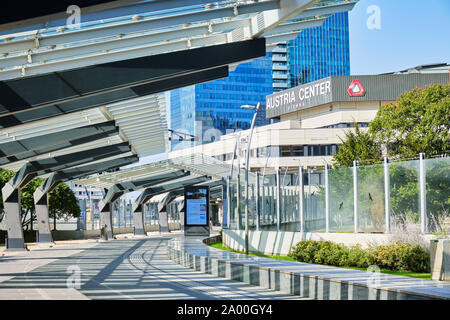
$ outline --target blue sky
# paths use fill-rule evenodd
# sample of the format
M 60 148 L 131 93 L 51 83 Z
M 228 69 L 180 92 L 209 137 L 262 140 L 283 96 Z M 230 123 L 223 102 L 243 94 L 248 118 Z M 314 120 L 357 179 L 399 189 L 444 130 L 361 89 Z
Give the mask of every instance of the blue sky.
M 450 0 L 360 0 L 349 14 L 350 44 L 351 74 L 373 74 L 396 71 L 423 64 L 443 62 L 450 63 Z M 380 14 L 380 29 L 366 27 L 369 18 L 372 25 L 376 25 L 376 20 L 372 19 L 374 15 L 374 10 L 367 13 L 367 9 L 372 5 L 378 6 Z

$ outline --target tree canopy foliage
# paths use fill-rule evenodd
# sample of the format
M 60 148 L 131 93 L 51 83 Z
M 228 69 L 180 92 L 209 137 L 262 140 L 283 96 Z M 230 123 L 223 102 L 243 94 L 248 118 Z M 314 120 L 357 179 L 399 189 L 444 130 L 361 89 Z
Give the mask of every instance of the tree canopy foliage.
M 333 165 L 337 167 L 351 166 L 354 160 L 364 161 L 369 164 L 380 160 L 383 149 L 387 156 L 402 159 L 417 157 L 419 153 L 424 153 L 428 156 L 439 154 L 450 151 L 450 85 L 432 84 L 423 89 L 417 88 L 402 94 L 395 102 L 380 107 L 374 119 L 369 125 L 369 131 L 361 130 L 355 122 L 355 130 L 349 130 L 346 134 L 338 151 L 333 157 Z
M 419 160 L 413 160 L 397 162 L 395 160 L 417 159 L 420 152 L 429 157 L 450 151 L 450 85 L 434 84 L 423 89 L 416 88 L 401 95 L 395 102 L 381 107 L 375 118 L 369 125 L 369 130 L 361 130 L 355 122 L 355 129 L 347 132 L 337 153 L 333 155 L 333 167 L 349 167 L 353 165 L 353 160 L 361 161 L 365 166 L 358 169 L 358 181 L 365 184 L 359 186 L 360 190 L 369 190 L 370 196 L 366 210 L 371 216 L 371 221 L 382 220 L 384 208 L 383 201 L 383 170 L 382 165 L 378 164 L 384 154 L 392 159 L 389 169 L 391 207 L 392 213 L 396 216 L 408 217 L 415 221 L 419 221 Z M 450 190 L 447 185 L 450 178 L 448 159 L 444 158 L 426 159 L 426 204 L 430 227 L 435 229 L 437 222 L 432 218 L 449 212 L 450 204 Z M 344 188 L 340 190 L 347 190 L 350 186 L 344 187 L 352 182 L 347 178 L 336 174 L 335 181 Z M 373 189 L 376 185 L 380 185 L 377 190 Z M 382 196 L 377 202 L 378 194 Z M 365 203 L 360 203 L 363 209 Z M 377 203 L 379 208 L 374 208 Z
M 370 132 L 361 130 L 356 122 L 354 122 L 354 131 L 350 130 L 346 131 L 344 139 L 340 138 L 342 144 L 339 148 L 338 152 L 334 154 L 332 162 L 334 167 L 348 167 L 352 166 L 354 160 L 360 161 L 364 160 L 368 163 L 372 163 L 378 160 L 381 156 L 381 148 L 379 143 L 374 138 Z
M 403 94 L 393 103 L 381 107 L 376 116 L 369 126 L 369 131 L 376 142 L 386 146 L 388 156 L 402 158 L 408 158 L 415 157 L 420 153 L 424 153 L 428 156 L 439 154 L 450 150 L 450 85 L 434 84 L 423 89 L 417 88 Z

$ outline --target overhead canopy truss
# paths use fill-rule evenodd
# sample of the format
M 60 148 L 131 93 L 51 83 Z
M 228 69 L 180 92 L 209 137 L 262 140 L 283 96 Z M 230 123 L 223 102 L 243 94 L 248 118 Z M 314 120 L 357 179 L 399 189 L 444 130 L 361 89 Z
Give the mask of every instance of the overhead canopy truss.
M 0 60 L 0 80 L 9 79 L 121 60 L 160 54 L 265 37 L 268 49 L 280 42 L 293 39 L 301 30 L 319 25 L 329 15 L 339 12 L 351 10 L 356 1 L 336 0 L 263 0 L 257 1 L 249 0 L 231 1 L 192 0 L 188 1 L 174 0 L 164 1 L 142 1 L 116 7 L 93 13 L 81 11 L 81 24 L 78 28 L 67 25 L 67 19 L 61 19 L 14 30 L 0 36 L 0 52 L 3 56 Z
M 145 179 L 182 170 L 190 172 L 191 176 L 208 176 L 215 180 L 213 184 L 215 185 L 217 180 L 226 179 L 230 173 L 231 165 L 209 156 L 201 154 L 192 154 L 159 161 L 148 164 L 120 170 L 120 171 L 94 175 L 84 178 L 70 181 L 74 184 L 81 185 L 91 186 L 108 189 L 119 183 L 123 183 L 133 181 Z M 256 175 L 250 172 L 249 177 L 250 184 L 255 181 Z M 237 176 L 237 170 L 234 170 L 234 175 Z M 241 176 L 245 175 L 241 168 Z

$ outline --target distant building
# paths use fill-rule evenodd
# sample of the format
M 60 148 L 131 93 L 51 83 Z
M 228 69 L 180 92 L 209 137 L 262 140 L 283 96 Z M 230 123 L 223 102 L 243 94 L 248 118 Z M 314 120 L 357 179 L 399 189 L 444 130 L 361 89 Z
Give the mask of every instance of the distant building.
M 340 137 L 344 138 L 345 133 L 356 121 L 362 128 L 367 127 L 376 115 L 380 107 L 395 101 L 399 95 L 415 88 L 438 83 L 449 84 L 449 74 L 448 65 L 444 64 L 437 67 L 418 67 L 408 70 L 418 70 L 418 72 L 413 71 L 378 75 L 350 76 L 333 76 L 275 93 L 266 97 L 266 116 L 270 119 L 277 119 L 281 122 L 255 128 L 253 135 L 250 156 L 250 170 L 262 172 L 265 170 L 272 173 L 279 168 L 286 168 L 290 172 L 296 172 L 299 166 L 315 169 L 323 168 L 326 163 L 331 163 L 332 155 L 338 151 L 341 142 Z M 174 157 L 189 152 L 206 154 L 231 164 L 238 134 L 232 133 L 223 136 L 216 142 L 169 153 L 169 157 Z M 241 131 L 241 145 L 239 155 L 242 163 L 245 158 L 249 130 Z
M 243 105 L 255 105 L 259 102 L 263 104 L 267 95 L 299 84 L 317 80 L 327 76 L 342 75 L 350 75 L 348 13 L 344 12 L 335 14 L 327 18 L 321 26 L 307 29 L 301 32 L 295 40 L 280 44 L 264 57 L 237 66 L 227 78 L 206 83 L 170 91 L 169 129 L 188 133 L 199 138 L 195 144 L 207 143 L 215 141 L 223 134 L 250 128 L 253 111 L 239 108 Z M 261 126 L 269 124 L 275 121 L 259 115 L 255 126 Z M 191 142 L 183 142 L 172 140 L 172 148 L 180 148 L 191 146 Z M 264 113 L 265 105 L 260 112 Z

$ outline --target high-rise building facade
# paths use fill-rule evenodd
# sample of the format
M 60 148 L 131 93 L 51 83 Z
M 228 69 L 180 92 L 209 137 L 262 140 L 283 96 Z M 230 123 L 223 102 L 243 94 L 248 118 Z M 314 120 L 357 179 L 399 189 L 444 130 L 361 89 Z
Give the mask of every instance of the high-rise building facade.
M 254 112 L 241 108 L 242 105 L 255 105 L 259 102 L 264 102 L 266 96 L 273 93 L 272 84 L 272 66 L 271 53 L 269 52 L 266 56 L 237 66 L 235 70 L 229 73 L 229 77 L 205 83 L 170 91 L 170 129 L 194 135 L 198 140 L 196 144 L 212 142 L 224 134 L 249 128 Z M 186 147 L 192 144 L 172 140 L 172 147 Z M 258 125 L 267 124 L 271 122 L 264 118 L 259 117 Z
M 326 19 L 321 27 L 312 28 L 300 33 L 298 37 L 294 40 L 290 41 L 288 46 L 289 52 L 289 59 L 290 87 L 294 87 L 306 83 L 314 81 L 330 76 L 335 76 L 350 75 L 349 31 L 348 18 L 348 13 L 344 12 L 335 14 Z
M 242 109 L 242 105 L 255 105 L 259 102 L 264 103 L 266 96 L 271 94 L 300 84 L 317 80 L 329 76 L 350 74 L 348 15 L 346 11 L 329 16 L 320 27 L 310 28 L 300 33 L 296 39 L 280 44 L 265 56 L 248 63 L 240 64 L 227 78 L 171 91 L 170 96 L 170 129 L 195 135 L 198 140 L 195 144 L 206 143 L 217 140 L 220 135 L 239 130 L 244 130 L 250 127 L 254 111 Z M 256 125 L 264 125 L 271 122 L 265 118 L 264 105 L 258 116 Z M 172 146 L 178 148 L 192 146 L 190 142 L 181 142 L 172 140 Z

